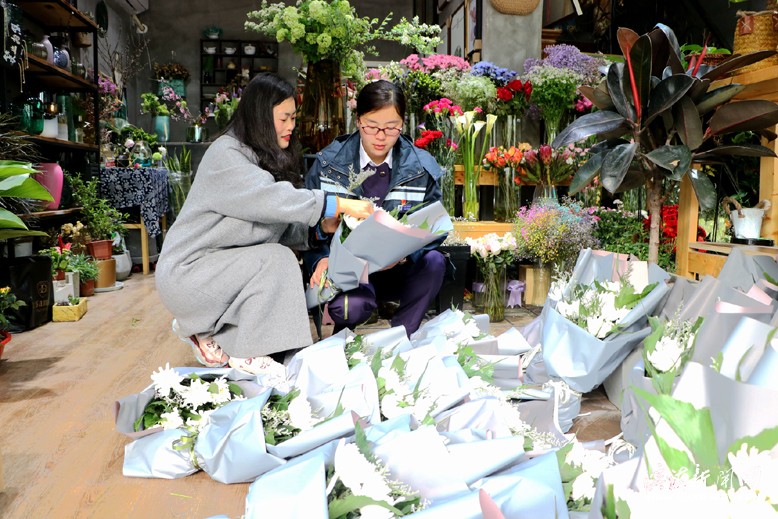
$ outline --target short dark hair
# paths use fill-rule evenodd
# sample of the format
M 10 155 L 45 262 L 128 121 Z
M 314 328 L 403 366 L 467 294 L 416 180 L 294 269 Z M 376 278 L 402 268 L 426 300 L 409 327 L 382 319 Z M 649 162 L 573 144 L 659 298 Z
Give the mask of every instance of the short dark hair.
M 394 107 L 403 120 L 405 116 L 406 104 L 405 96 L 401 88 L 396 84 L 386 80 L 379 80 L 367 84 L 362 88 L 357 97 L 356 112 L 357 117 L 390 106 Z
M 293 133 L 288 147 L 284 150 L 279 146 L 274 124 L 273 108 L 289 98 L 295 98 L 295 88 L 287 81 L 274 73 L 267 72 L 256 75 L 243 91 L 237 108 L 225 130 L 254 151 L 258 160 L 258 165 L 272 174 L 277 181 L 288 181 L 299 188 L 302 184 L 302 158 L 296 132 Z

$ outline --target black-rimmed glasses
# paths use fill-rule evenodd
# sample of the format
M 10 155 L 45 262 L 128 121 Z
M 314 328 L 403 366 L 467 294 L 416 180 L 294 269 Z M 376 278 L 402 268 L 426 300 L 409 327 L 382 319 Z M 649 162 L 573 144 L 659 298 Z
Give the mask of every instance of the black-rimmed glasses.
M 379 132 L 383 132 L 387 137 L 393 137 L 397 136 L 402 132 L 402 128 L 389 127 L 385 128 L 380 128 L 375 126 L 361 125 L 360 127 L 367 135 L 374 136 L 378 134 Z

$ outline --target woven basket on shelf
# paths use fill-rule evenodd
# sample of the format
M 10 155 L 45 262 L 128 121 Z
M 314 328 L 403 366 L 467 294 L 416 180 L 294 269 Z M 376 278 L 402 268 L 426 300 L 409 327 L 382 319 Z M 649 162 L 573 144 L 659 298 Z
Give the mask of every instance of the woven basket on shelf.
M 778 0 L 768 0 L 766 1 L 765 10 L 767 11 L 774 10 L 778 10 Z
M 734 37 L 733 50 L 735 54 L 743 54 L 763 50 L 778 50 L 778 12 L 768 11 L 761 12 L 740 12 Z M 768 66 L 778 65 L 778 54 L 741 69 L 737 73 L 753 72 Z
M 540 0 L 490 0 L 492 6 L 499 12 L 503 14 L 516 15 L 529 15 L 536 9 L 540 2 Z

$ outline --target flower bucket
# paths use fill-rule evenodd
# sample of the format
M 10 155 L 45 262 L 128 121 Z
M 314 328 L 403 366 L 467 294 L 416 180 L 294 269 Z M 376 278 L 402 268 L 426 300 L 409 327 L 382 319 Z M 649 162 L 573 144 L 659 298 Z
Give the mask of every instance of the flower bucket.
M 756 207 L 743 209 L 737 201 L 726 196 L 722 202 L 727 213 L 730 217 L 733 226 L 735 237 L 743 239 L 760 239 L 762 221 L 765 213 L 771 206 L 769 200 L 763 200 Z M 735 209 L 731 210 L 729 205 L 733 205 Z

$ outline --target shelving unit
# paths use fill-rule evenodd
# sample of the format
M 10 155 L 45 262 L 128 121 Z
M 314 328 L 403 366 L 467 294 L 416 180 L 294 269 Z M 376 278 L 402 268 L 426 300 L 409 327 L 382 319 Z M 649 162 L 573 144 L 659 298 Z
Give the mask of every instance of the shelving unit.
M 255 40 L 200 39 L 200 109 L 202 110 L 213 102 L 220 88 L 227 89 L 231 83 L 246 84 L 255 75 L 260 72 L 267 71 L 278 72 L 278 43 Z

